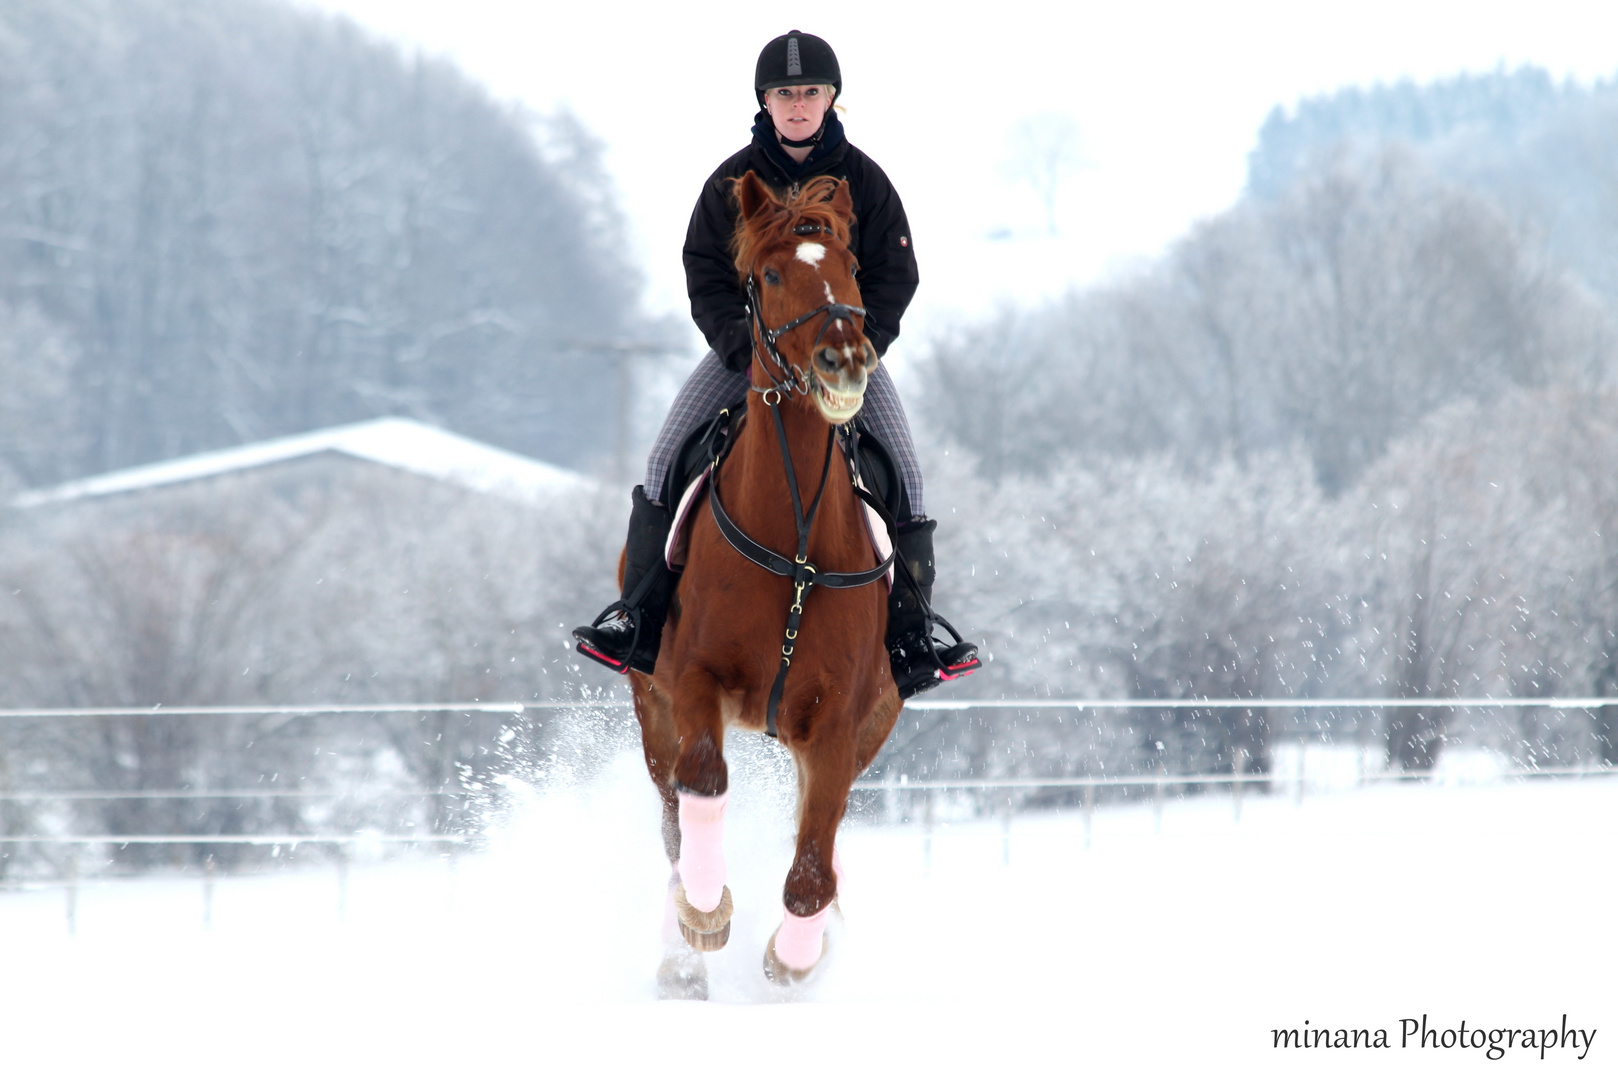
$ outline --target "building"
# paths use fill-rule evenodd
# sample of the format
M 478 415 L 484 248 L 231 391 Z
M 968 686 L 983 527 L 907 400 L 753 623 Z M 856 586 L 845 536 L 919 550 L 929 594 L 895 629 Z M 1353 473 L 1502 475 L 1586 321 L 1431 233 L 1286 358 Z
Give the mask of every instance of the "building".
M 583 494 L 594 489 L 594 482 L 576 472 L 506 451 L 407 418 L 386 417 L 112 472 L 21 493 L 10 501 L 11 508 L 25 510 L 220 480 L 246 474 L 265 475 L 285 481 L 274 485 L 290 494 L 308 485 L 327 486 L 339 473 L 376 467 L 530 505 L 545 505 L 560 497 Z

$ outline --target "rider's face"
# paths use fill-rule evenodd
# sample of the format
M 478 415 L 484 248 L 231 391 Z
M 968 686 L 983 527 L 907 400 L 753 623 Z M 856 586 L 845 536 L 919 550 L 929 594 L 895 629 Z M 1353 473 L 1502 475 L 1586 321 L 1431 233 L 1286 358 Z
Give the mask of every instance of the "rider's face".
M 820 129 L 826 112 L 832 103 L 832 95 L 824 85 L 805 85 L 773 88 L 765 91 L 765 103 L 777 132 L 788 139 L 799 141 L 810 138 Z

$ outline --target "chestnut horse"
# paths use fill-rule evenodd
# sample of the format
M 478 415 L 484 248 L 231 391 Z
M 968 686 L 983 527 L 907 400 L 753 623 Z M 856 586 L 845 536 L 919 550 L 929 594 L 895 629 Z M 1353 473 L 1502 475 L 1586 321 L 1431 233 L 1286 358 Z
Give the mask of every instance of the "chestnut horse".
M 728 783 L 723 747 L 727 727 L 774 733 L 794 758 L 798 780 L 798 832 L 794 859 L 784 884 L 782 921 L 765 950 L 764 970 L 774 981 L 797 982 L 814 967 L 823 952 L 823 930 L 838 890 L 835 837 L 854 778 L 869 765 L 892 729 L 901 708 L 884 645 L 888 601 L 865 513 L 844 454 L 831 452 L 834 430 L 852 421 L 878 357 L 865 336 L 849 236 L 853 205 L 846 182 L 816 177 L 783 201 L 751 172 L 732 186 L 739 214 L 735 244 L 738 272 L 749 299 L 755 337 L 748 411 L 708 489 L 709 513 L 692 512 L 687 562 L 667 619 L 655 675 L 630 674 L 648 771 L 662 798 L 664 847 L 675 871 L 670 897 L 684 941 L 699 953 L 724 947 L 733 909 L 721 845 Z M 702 959 L 674 942 L 659 977 L 667 994 L 706 996 Z

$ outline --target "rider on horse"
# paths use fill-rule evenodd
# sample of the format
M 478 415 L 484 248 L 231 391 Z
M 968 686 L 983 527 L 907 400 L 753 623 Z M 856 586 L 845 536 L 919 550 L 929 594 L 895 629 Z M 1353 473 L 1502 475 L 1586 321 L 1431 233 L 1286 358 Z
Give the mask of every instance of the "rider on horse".
M 664 562 L 664 549 L 673 516 L 657 499 L 678 453 L 690 435 L 747 393 L 754 342 L 747 302 L 737 278 L 732 242 L 736 212 L 731 183 L 751 170 L 780 192 L 794 191 L 813 177 L 829 176 L 848 181 L 856 210 L 850 246 L 857 260 L 865 334 L 880 356 L 895 338 L 919 280 L 909 227 L 900 198 L 881 168 L 847 140 L 832 106 L 842 84 L 834 50 L 822 39 L 795 30 L 766 44 L 756 66 L 755 91 L 761 110 L 754 119 L 752 144 L 723 162 L 705 184 L 690 221 L 683 253 L 693 317 L 711 347 L 678 394 L 650 455 L 645 484 L 634 489 L 621 595 L 591 626 L 574 629 L 581 653 L 618 671 L 654 672 L 665 616 L 677 579 Z M 948 647 L 933 640 L 934 521 L 924 516 L 922 478 L 906 416 L 886 367 L 878 366 L 871 375 L 859 423 L 889 450 L 904 487 L 911 515 L 897 526 L 897 553 L 910 572 L 896 574 L 890 595 L 886 643 L 898 692 L 905 698 L 978 668 L 976 645 L 962 641 Z

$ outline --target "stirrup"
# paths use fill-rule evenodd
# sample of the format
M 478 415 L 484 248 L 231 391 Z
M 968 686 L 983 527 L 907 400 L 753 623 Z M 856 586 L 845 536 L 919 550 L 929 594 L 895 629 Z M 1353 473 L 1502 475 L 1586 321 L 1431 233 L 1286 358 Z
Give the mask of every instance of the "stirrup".
M 914 633 L 893 643 L 902 650 L 907 662 L 902 669 L 898 663 L 892 664 L 895 683 L 902 701 L 933 688 L 942 683 L 963 677 L 981 668 L 982 662 L 978 655 L 978 647 L 973 643 L 965 641 L 948 621 L 934 613 L 931 621 L 944 627 L 955 640 L 954 645 L 947 645 L 935 639 L 929 631 Z
M 952 624 L 935 612 L 933 616 L 936 623 L 942 625 L 955 640 L 955 644 L 940 648 L 941 643 L 929 637 L 929 643 L 938 666 L 941 681 L 950 681 L 965 676 L 982 668 L 982 661 L 978 656 L 977 644 L 965 641 Z
M 622 599 L 607 606 L 590 625 L 573 628 L 572 634 L 576 640 L 576 652 L 605 666 L 619 674 L 628 674 L 641 631 L 640 621 Z M 606 626 L 606 634 L 621 638 L 624 631 L 608 626 L 615 619 L 625 622 L 631 631 L 627 645 L 621 647 L 621 656 L 617 655 L 621 644 L 603 641 L 601 630 Z

